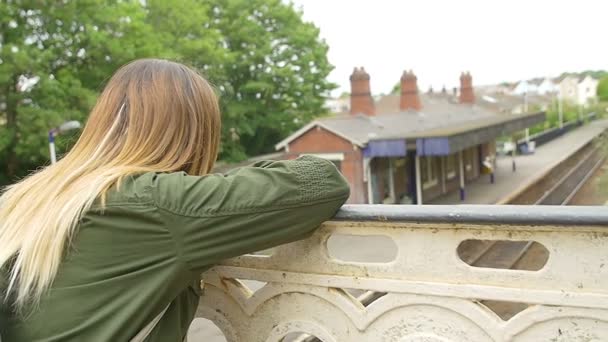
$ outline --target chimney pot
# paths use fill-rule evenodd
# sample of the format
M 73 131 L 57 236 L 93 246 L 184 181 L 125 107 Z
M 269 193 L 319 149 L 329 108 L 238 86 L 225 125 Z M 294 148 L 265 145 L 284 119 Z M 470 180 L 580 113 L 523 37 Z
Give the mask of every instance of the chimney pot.
M 467 73 L 462 73 L 460 77 L 460 93 L 459 102 L 461 103 L 474 104 L 475 100 L 474 90 L 472 83 L 472 77 L 469 71 L 465 72 Z
M 354 115 L 355 114 L 363 113 L 369 116 L 375 115 L 375 111 L 373 99 L 371 95 L 370 77 L 363 67 L 359 68 L 355 67 L 350 77 L 351 85 L 351 94 L 350 98 L 351 106 L 350 113 Z
M 404 111 L 412 109 L 417 111 L 421 109 L 421 104 L 417 84 L 417 78 L 411 69 L 410 71 L 404 71 L 401 77 L 401 87 L 400 106 L 400 110 Z

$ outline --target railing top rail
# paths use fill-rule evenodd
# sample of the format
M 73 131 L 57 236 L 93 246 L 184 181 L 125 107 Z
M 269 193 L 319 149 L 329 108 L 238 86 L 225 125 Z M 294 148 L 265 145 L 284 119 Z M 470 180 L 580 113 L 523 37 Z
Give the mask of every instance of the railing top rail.
M 608 207 L 598 206 L 534 206 L 512 205 L 426 205 L 419 206 L 414 205 L 344 205 L 333 220 L 340 221 L 360 221 L 430 223 L 451 223 L 492 224 L 501 225 L 508 224 L 582 226 L 608 226 Z

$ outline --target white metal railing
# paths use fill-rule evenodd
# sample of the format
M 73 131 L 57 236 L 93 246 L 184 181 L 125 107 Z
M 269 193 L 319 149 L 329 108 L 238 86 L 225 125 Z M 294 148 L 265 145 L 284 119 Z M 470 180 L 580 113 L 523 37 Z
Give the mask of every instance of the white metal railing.
M 608 210 L 600 207 L 482 206 L 345 206 L 334 221 L 328 222 L 310 238 L 274 249 L 271 256 L 244 256 L 229 260 L 204 274 L 205 287 L 196 316 L 213 320 L 230 342 L 284 341 L 286 335 L 310 334 L 325 342 L 370 341 L 608 341 Z M 456 251 L 461 242 L 472 239 L 487 240 L 537 241 L 550 252 L 545 265 L 540 271 L 529 271 L 473 267 L 463 262 Z M 524 309 L 506 321 L 484 304 L 497 301 L 509 306 L 513 301 Z M 244 280 L 254 280 L 266 284 L 253 293 Z M 360 301 L 372 293 L 387 293 L 370 303 Z M 332 256 L 350 254 L 353 261 L 339 260 Z M 332 245 L 331 235 L 345 239 Z M 347 235 L 361 236 L 355 239 Z

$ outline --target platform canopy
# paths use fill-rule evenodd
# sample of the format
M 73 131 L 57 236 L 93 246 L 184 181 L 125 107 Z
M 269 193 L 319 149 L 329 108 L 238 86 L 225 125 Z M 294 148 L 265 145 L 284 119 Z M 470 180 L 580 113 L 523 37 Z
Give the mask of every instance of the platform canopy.
M 423 104 L 420 110 L 399 111 L 375 115 L 355 114 L 341 114 L 316 120 L 303 127 L 276 145 L 277 150 L 288 150 L 290 144 L 313 128 L 322 129 L 352 143 L 356 148 L 360 148 L 366 158 L 381 157 L 396 157 L 405 156 L 409 150 L 421 156 L 434 155 L 448 155 L 465 149 L 469 147 L 492 141 L 501 136 L 511 134 L 545 121 L 545 112 L 513 114 L 482 105 L 457 103 L 448 96 L 422 96 Z
M 389 137 L 385 139 L 377 139 L 369 140 L 363 150 L 364 156 L 369 158 L 376 157 L 396 157 L 407 155 L 407 146 L 415 146 L 415 153 L 419 156 L 440 156 L 452 154 L 480 144 L 492 141 L 501 136 L 512 134 L 543 122 L 545 118 L 545 112 L 531 114 L 495 116 L 457 125 L 421 131 L 402 138 Z

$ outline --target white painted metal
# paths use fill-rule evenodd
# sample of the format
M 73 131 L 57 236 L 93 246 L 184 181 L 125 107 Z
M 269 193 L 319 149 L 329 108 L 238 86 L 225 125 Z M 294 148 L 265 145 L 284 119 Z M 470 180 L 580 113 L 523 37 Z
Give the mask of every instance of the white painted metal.
M 420 156 L 417 155 L 415 158 L 416 188 L 417 204 L 419 205 L 423 205 L 422 188 L 421 170 L 420 163 Z
M 205 289 L 196 315 L 215 321 L 230 342 L 278 342 L 289 333 L 302 332 L 314 335 L 326 342 L 397 341 L 608 341 L 608 255 L 605 251 L 608 241 L 607 227 L 579 225 L 575 227 L 535 224 L 465 223 L 456 216 L 453 222 L 431 223 L 383 222 L 327 222 L 308 239 L 276 248 L 271 256 L 244 256 L 226 261 L 204 274 Z M 539 271 L 504 270 L 470 267 L 457 256 L 456 249 L 461 242 L 468 239 L 488 239 L 539 242 L 551 252 L 546 266 Z M 331 234 L 346 234 L 372 237 L 382 235 L 391 238 L 399 249 L 396 259 L 386 263 L 340 261 L 330 257 L 326 243 Z M 502 320 L 485 306 L 478 303 L 482 300 L 525 302 L 530 306 L 507 321 Z M 388 293 L 366 307 L 343 289 L 371 290 Z M 260 289 L 253 292 L 238 279 L 249 279 L 267 283 Z
M 344 153 L 307 153 L 301 155 L 308 155 L 313 156 L 324 159 L 334 161 L 343 161 L 344 159 Z
M 50 158 L 51 164 L 55 164 L 56 162 L 56 154 L 55 143 L 53 142 L 49 142 L 49 146 Z
M 76 121 L 72 120 L 74 121 L 69 121 L 65 122 L 58 127 L 57 130 L 59 133 L 63 133 L 68 131 L 77 129 L 81 128 L 81 125 L 79 121 Z M 121 109 L 122 111 L 122 106 Z

